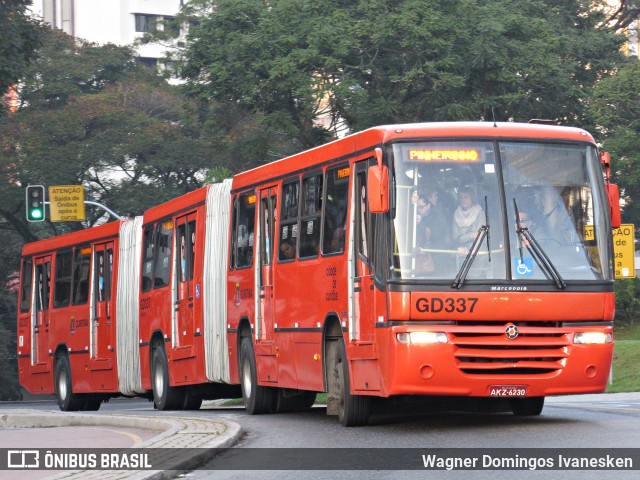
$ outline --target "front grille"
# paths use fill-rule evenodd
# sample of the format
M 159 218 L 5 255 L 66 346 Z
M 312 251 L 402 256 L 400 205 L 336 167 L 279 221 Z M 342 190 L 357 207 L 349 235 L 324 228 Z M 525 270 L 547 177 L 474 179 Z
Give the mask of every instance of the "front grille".
M 450 339 L 454 346 L 454 353 L 458 368 L 466 374 L 483 375 L 539 375 L 557 372 L 564 368 L 569 352 L 568 330 L 554 323 L 520 321 L 522 322 L 488 322 L 484 324 L 460 322 L 450 333 Z M 505 332 L 509 324 L 517 325 L 518 333 L 517 339 L 508 339 Z

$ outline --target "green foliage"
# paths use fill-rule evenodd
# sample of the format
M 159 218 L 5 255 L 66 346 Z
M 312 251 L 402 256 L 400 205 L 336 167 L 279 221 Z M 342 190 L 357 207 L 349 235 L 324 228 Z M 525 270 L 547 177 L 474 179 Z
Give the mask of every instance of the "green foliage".
M 614 348 L 613 367 L 613 382 L 607 389 L 607 393 L 636 391 L 640 391 L 640 377 L 637 366 L 640 362 L 640 340 L 624 340 L 620 341 L 616 340 Z
M 618 49 L 624 38 L 601 26 L 606 23 L 598 2 L 523 0 L 428 2 L 421 0 L 314 1 L 308 0 L 223 0 L 218 1 L 194 0 L 182 11 L 186 19 L 197 14 L 197 21 L 190 29 L 181 69 L 192 95 L 264 115 L 268 126 L 277 118 L 280 130 L 294 137 L 302 148 L 319 144 L 344 121 L 350 130 L 359 130 L 376 124 L 436 120 L 461 120 L 508 119 L 550 118 L 573 123 L 584 118 L 584 100 L 594 83 L 618 64 L 622 57 Z M 322 116 L 331 120 L 330 128 L 320 127 L 315 121 Z
M 27 15 L 27 7 L 32 4 L 32 0 L 2 0 L 0 4 L 0 95 L 7 91 L 10 86 L 16 84 L 22 77 L 25 70 L 34 56 L 36 48 L 40 45 L 40 33 L 38 27 L 38 23 Z M 0 115 L 2 115 L 4 107 L 0 106 Z
M 595 87 L 589 110 L 594 123 L 598 125 L 605 137 L 602 148 L 610 152 L 612 164 L 612 181 L 619 184 L 625 202 L 623 212 L 623 220 L 627 223 L 639 224 L 640 220 L 640 205 L 637 200 L 640 196 L 640 63 L 633 61 L 613 75 L 604 79 Z
M 616 306 L 616 321 L 626 323 L 635 323 L 640 317 L 640 279 L 636 278 L 624 279 L 617 280 L 615 284 Z
M 18 273 L 15 260 L 20 254 L 20 240 L 17 234 L 0 228 L 0 401 L 7 400 L 14 400 L 18 397 L 19 391 L 17 368 L 16 322 L 17 292 Z
M 24 215 L 24 187 L 28 184 L 59 185 L 84 184 L 86 198 L 106 205 L 120 214 L 138 215 L 148 208 L 201 186 L 205 171 L 211 164 L 210 141 L 203 134 L 196 107 L 185 100 L 179 88 L 170 86 L 153 71 L 136 65 L 131 49 L 112 45 L 99 46 L 77 41 L 59 31 L 44 30 L 45 43 L 23 77 L 20 92 L 21 105 L 18 111 L 0 120 L 0 165 L 4 175 L 0 176 L 0 216 L 28 241 L 41 236 L 61 233 L 102 221 L 103 210 L 89 208 L 87 223 L 83 225 L 77 223 L 33 225 L 26 226 Z

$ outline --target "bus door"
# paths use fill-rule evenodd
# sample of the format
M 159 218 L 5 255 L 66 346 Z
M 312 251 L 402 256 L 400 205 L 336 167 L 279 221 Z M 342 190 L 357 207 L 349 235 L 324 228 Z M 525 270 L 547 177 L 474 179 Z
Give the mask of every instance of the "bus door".
M 175 309 L 175 326 L 174 331 L 175 347 L 185 348 L 185 354 L 190 353 L 194 342 L 194 298 L 199 297 L 201 292 L 195 291 L 194 272 L 194 261 L 196 242 L 196 212 L 176 218 L 176 263 L 174 271 L 176 272 L 175 284 L 176 288 L 174 297 Z
M 94 245 L 93 296 L 91 341 L 91 355 L 93 359 L 109 359 L 114 348 L 113 341 L 113 333 L 114 329 L 113 320 L 114 310 L 112 289 L 113 283 L 113 267 L 114 245 L 113 241 Z
M 371 342 L 374 338 L 374 292 L 373 270 L 371 261 L 372 255 L 372 241 L 371 216 L 368 209 L 367 194 L 367 170 L 370 164 L 369 160 L 356 163 L 355 168 L 354 189 L 352 195 L 352 242 L 350 256 L 350 287 L 352 291 L 350 327 L 350 340 L 365 342 Z
M 259 230 L 259 251 L 260 257 L 258 271 L 256 277 L 258 297 L 256 304 L 256 340 L 273 340 L 274 328 L 274 320 L 273 276 L 274 242 L 276 198 L 276 186 L 270 186 L 260 189 Z
M 32 364 L 47 364 L 48 358 L 48 351 L 50 323 L 49 312 L 51 277 L 51 269 L 52 257 L 50 255 L 34 259 L 35 268 L 34 289 L 34 299 L 32 311 L 32 330 L 31 334 L 32 342 Z

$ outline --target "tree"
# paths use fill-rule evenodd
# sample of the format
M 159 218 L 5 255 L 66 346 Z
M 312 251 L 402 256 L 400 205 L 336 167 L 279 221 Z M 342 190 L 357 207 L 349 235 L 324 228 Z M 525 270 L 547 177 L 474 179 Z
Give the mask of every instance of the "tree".
M 636 60 L 620 70 L 614 75 L 602 80 L 595 88 L 588 108 L 594 123 L 598 126 L 604 138 L 603 149 L 610 152 L 612 164 L 612 181 L 619 184 L 624 199 L 623 218 L 626 223 L 640 223 L 640 204 L 637 199 L 640 198 L 640 64 Z
M 117 212 L 135 215 L 152 206 L 201 186 L 206 170 L 213 162 L 208 138 L 202 135 L 195 106 L 185 102 L 179 88 L 170 86 L 152 70 L 136 64 L 131 49 L 112 45 L 99 46 L 75 40 L 59 31 L 47 30 L 42 48 L 22 78 L 18 111 L 0 120 L 0 163 L 3 173 L 0 179 L 0 216 L 27 241 L 46 235 L 61 233 L 102 221 L 102 210 L 88 209 L 88 219 L 85 225 L 68 223 L 56 224 L 27 225 L 24 218 L 24 187 L 28 184 L 59 185 L 84 184 L 87 199 L 104 203 Z
M 584 101 L 591 87 L 622 60 L 619 47 L 625 39 L 604 23 L 609 18 L 625 21 L 620 14 L 608 17 L 601 1 L 582 2 L 574 0 L 462 0 L 458 2 L 426 2 L 422 0 L 329 0 L 321 2 L 306 0 L 193 0 L 184 15 L 195 14 L 188 36 L 181 70 L 191 94 L 199 98 L 236 106 L 263 116 L 264 123 L 292 137 L 302 149 L 323 142 L 333 131 L 317 124 L 320 117 L 331 118 L 334 131 L 343 120 L 350 130 L 359 130 L 376 124 L 436 120 L 527 120 L 531 118 L 548 118 L 570 123 L 584 122 Z
M 32 2 L 31 0 L 2 0 L 0 4 L 0 96 L 8 91 L 9 87 L 16 84 L 34 56 L 37 48 L 40 44 L 40 34 L 37 22 L 28 16 L 26 10 Z M 0 116 L 3 112 L 4 108 L 0 106 Z

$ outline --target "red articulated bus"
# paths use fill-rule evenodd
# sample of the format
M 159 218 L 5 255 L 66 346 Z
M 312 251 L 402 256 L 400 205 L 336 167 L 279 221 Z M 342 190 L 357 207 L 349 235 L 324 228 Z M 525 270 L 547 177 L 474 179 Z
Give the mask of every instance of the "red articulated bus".
M 55 392 L 63 410 L 96 405 L 90 401 L 118 394 L 151 396 L 159 409 L 197 409 L 203 400 L 242 393 L 247 411 L 252 414 L 309 409 L 318 392 L 327 392 L 327 411 L 347 426 L 368 423 L 372 398 L 411 395 L 507 399 L 515 415 L 538 415 L 547 395 L 603 392 L 612 363 L 614 306 L 611 228 L 620 222 L 616 185 L 608 185 L 608 155 L 599 155 L 593 138 L 585 130 L 547 125 L 504 123 L 432 123 L 376 127 L 235 176 L 231 182 L 208 186 L 146 211 L 143 217 L 102 228 L 114 232 L 112 287 L 116 355 L 101 384 L 90 375 L 100 337 L 87 328 L 85 352 L 66 328 L 42 332 L 40 319 L 55 312 L 63 324 L 85 316 L 89 325 L 100 324 L 99 248 L 105 235 L 91 228 L 85 238 L 63 236 L 24 246 L 19 323 L 20 382 L 31 392 Z M 55 306 L 56 259 L 68 250 L 73 272 L 81 251 L 87 251 L 88 303 Z M 38 278 L 47 269 L 48 284 L 41 288 Z M 37 300 L 47 288 L 47 309 Z M 79 288 L 71 275 L 71 292 Z

